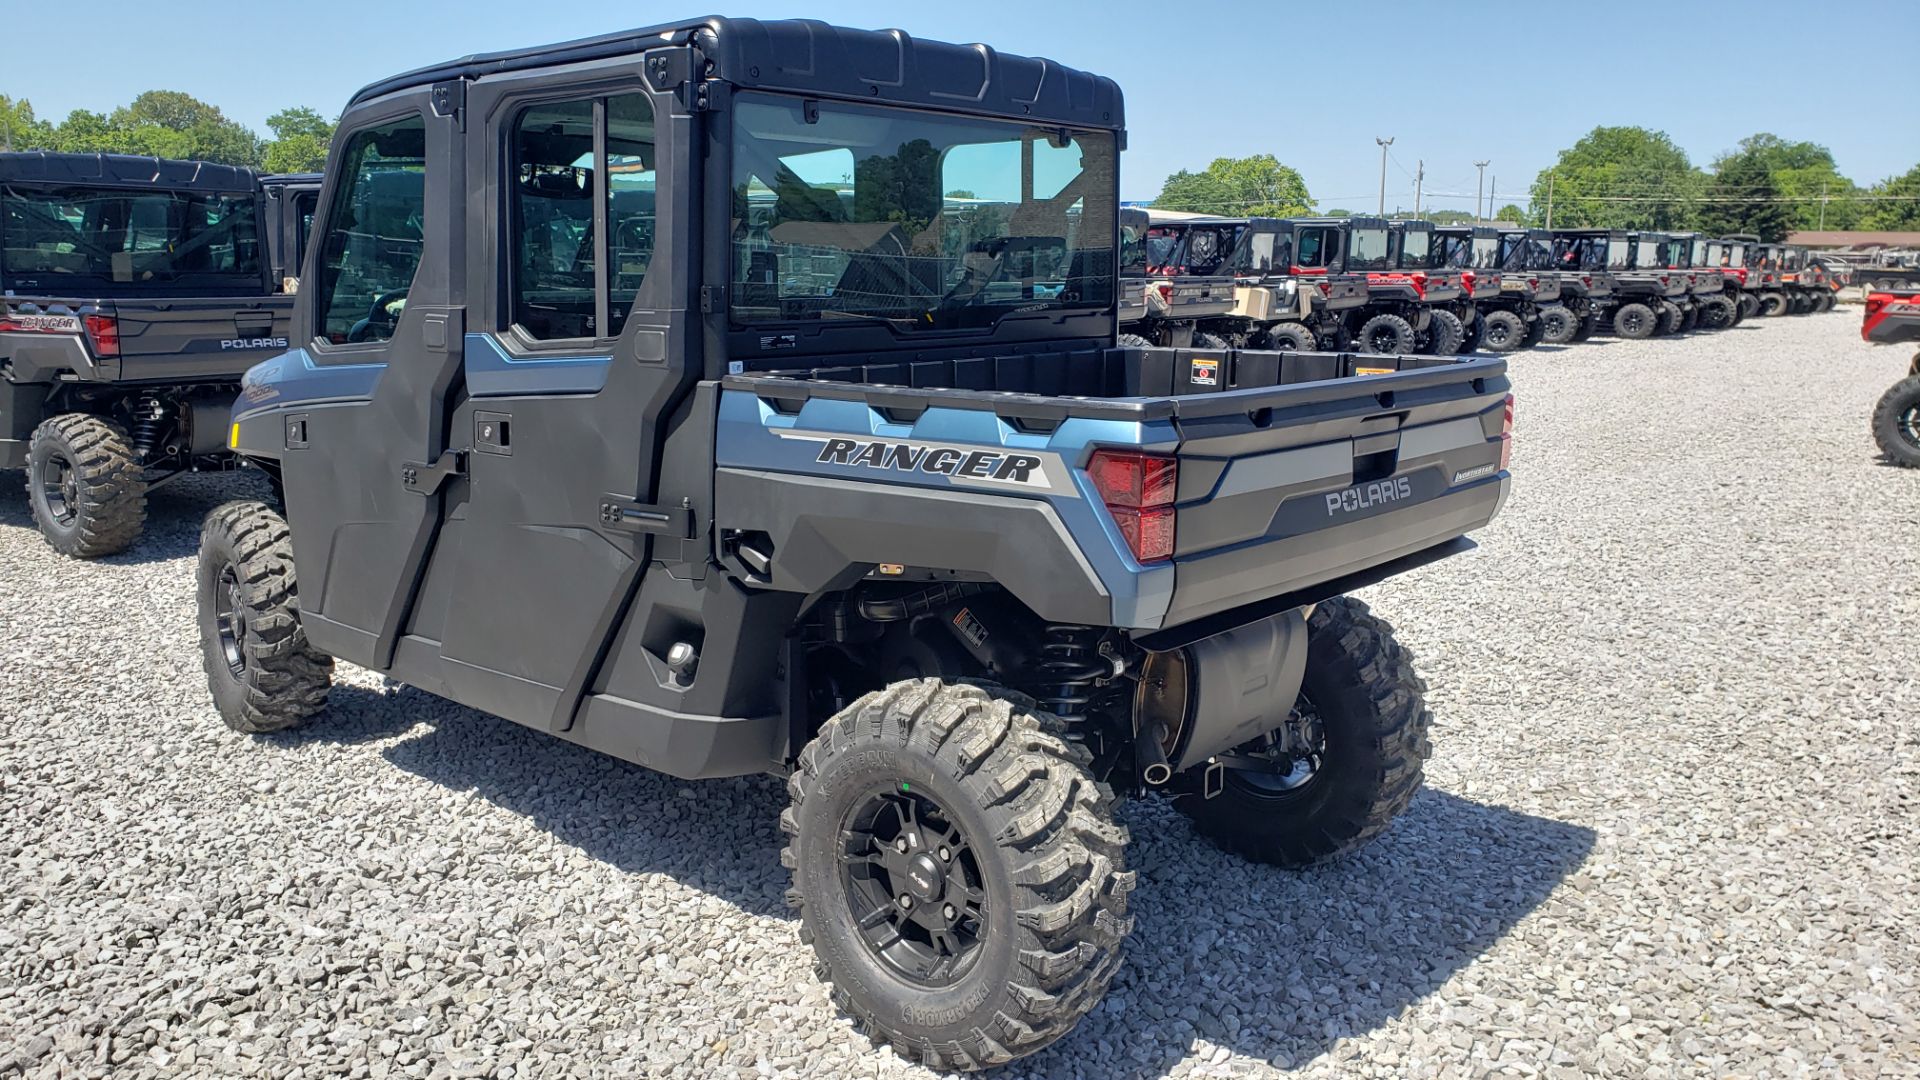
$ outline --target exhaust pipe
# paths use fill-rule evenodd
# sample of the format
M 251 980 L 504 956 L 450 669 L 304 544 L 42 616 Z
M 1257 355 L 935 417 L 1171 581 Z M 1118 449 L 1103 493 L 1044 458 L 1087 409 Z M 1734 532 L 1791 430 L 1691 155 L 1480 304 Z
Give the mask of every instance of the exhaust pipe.
M 1136 737 L 1135 751 L 1141 777 L 1146 784 L 1155 787 L 1163 786 L 1172 778 L 1173 770 L 1165 754 L 1164 745 L 1167 733 L 1164 723 L 1156 722 Z

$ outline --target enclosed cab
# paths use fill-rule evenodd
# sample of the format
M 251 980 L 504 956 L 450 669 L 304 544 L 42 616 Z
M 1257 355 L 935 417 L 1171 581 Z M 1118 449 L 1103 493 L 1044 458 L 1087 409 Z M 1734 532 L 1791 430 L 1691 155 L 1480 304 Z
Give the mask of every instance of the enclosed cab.
M 1439 253 L 1441 245 L 1433 222 L 1417 220 L 1392 220 L 1391 227 L 1395 272 L 1419 283 L 1422 300 L 1431 313 L 1427 328 L 1416 335 L 1414 349 L 1420 352 L 1446 355 L 1459 352 L 1468 338 L 1470 324 L 1476 321 L 1477 311 L 1467 283 L 1468 271 L 1446 265 Z
M 1499 265 L 1503 285 L 1499 294 L 1483 301 L 1483 314 L 1487 323 L 1487 348 L 1498 352 L 1533 347 L 1551 338 L 1557 344 L 1571 339 L 1574 328 L 1571 313 L 1559 304 L 1561 281 L 1552 268 L 1551 235 L 1542 230 L 1502 229 L 1499 241 Z
M 263 223 L 263 235 L 267 245 L 269 276 L 280 292 L 290 294 L 297 291 L 299 270 L 305 254 L 305 246 L 317 208 L 322 179 L 320 173 L 267 174 L 259 180 Z
M 1123 344 L 1184 347 L 1226 348 L 1227 342 L 1197 329 L 1202 322 L 1231 313 L 1235 306 L 1233 277 L 1225 273 L 1226 254 L 1230 252 L 1244 220 L 1201 218 L 1124 207 L 1120 212 L 1121 232 L 1118 318 Z
M 1368 289 L 1364 275 L 1348 273 L 1344 266 L 1345 244 L 1341 229 L 1335 224 L 1316 220 L 1252 218 L 1246 222 L 1226 263 L 1235 280 L 1235 306 L 1231 312 L 1206 324 L 1210 333 L 1236 346 L 1281 350 L 1344 349 L 1351 339 L 1347 315 L 1367 303 Z
M 1611 322 L 1611 312 L 1620 300 L 1615 296 L 1616 275 L 1627 269 L 1631 255 L 1626 232 L 1622 230 L 1553 230 L 1551 252 L 1556 270 L 1563 274 L 1563 291 L 1569 287 L 1566 275 L 1576 275 L 1587 304 L 1583 319 L 1572 340 L 1584 341 L 1606 322 Z
M 1583 258 L 1600 244 L 1606 246 L 1608 270 L 1613 280 L 1613 302 L 1603 317 L 1615 334 L 1634 340 L 1677 331 L 1683 318 L 1690 288 L 1688 277 L 1665 268 L 1664 234 L 1585 229 L 1555 230 L 1556 245 L 1562 239 L 1572 242 L 1560 258 Z
M 41 533 L 57 550 L 80 558 L 122 551 L 142 533 L 150 488 L 186 471 L 226 465 L 226 417 L 246 368 L 287 348 L 290 300 L 274 286 L 259 175 L 248 169 L 202 162 L 92 154 L 0 153 L 0 469 L 26 469 L 30 508 Z
M 440 64 L 368 86 L 342 112 L 296 297 L 294 349 L 251 370 L 232 416 L 233 446 L 282 479 L 286 512 L 244 501 L 208 515 L 196 582 L 203 662 L 218 715 L 242 732 L 288 729 L 324 710 L 333 659 L 687 780 L 767 773 L 786 777 L 788 893 L 836 1001 L 878 1042 L 936 1068 L 980 1068 L 1044 1047 L 1097 1005 L 1120 964 L 1134 879 L 1116 797 L 1163 790 L 1203 835 L 1262 863 L 1303 866 L 1353 849 L 1385 829 L 1419 787 L 1429 716 L 1409 653 L 1350 591 L 1461 551 L 1506 499 L 1513 399 L 1502 359 L 1118 344 L 1120 91 L 1111 81 L 1045 60 L 815 22 L 706 19 Z

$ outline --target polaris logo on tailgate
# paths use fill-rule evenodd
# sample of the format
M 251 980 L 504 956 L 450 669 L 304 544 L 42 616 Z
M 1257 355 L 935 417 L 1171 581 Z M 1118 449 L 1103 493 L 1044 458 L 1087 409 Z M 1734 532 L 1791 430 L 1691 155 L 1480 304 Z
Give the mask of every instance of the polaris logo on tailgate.
M 1346 514 L 1412 498 L 1413 492 L 1410 477 L 1403 476 L 1356 486 L 1326 495 L 1327 512 L 1331 515 Z
M 220 345 L 223 350 L 245 350 L 270 348 L 283 349 L 288 348 L 288 338 L 237 338 L 221 340 Z

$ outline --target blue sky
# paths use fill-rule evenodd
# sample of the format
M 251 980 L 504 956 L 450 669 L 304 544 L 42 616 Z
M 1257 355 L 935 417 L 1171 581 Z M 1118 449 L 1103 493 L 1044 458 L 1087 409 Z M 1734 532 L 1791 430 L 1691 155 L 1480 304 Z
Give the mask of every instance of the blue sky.
M 1411 207 L 1416 163 L 1425 160 L 1427 206 L 1472 209 L 1477 159 L 1492 159 L 1487 175 L 1503 203 L 1523 194 L 1535 173 L 1595 124 L 1636 124 L 1664 130 L 1700 165 L 1759 130 L 1828 145 L 1845 175 L 1867 184 L 1920 164 L 1920 123 L 1898 109 L 1864 107 L 1876 96 L 1911 99 L 1910 48 L 1920 37 L 1920 3 L 1861 0 L 1836 7 L 1796 1 L 1504 4 L 1231 3 L 1218 0 L 1020 3 L 992 0 L 917 6 L 866 0 L 738 1 L 726 13 L 765 17 L 812 17 L 859 27 L 900 26 L 916 36 L 991 45 L 1110 75 L 1126 92 L 1130 143 L 1121 168 L 1124 197 L 1150 199 L 1170 171 L 1202 168 L 1211 158 L 1270 152 L 1301 171 L 1322 206 L 1368 209 L 1377 204 L 1380 162 L 1375 136 L 1395 137 L 1387 167 L 1387 207 Z M 42 117 L 58 119 L 74 108 L 108 110 L 147 88 L 183 89 L 263 132 L 266 115 L 302 103 L 332 117 L 355 89 L 379 77 L 462 54 L 553 41 L 704 13 L 700 7 L 596 0 L 532 3 L 527 0 L 331 0 L 315 5 L 159 3 L 93 0 L 81 64 L 67 47 L 5 48 L 0 93 L 28 98 Z M 24 3 L 0 0 L 0 13 Z

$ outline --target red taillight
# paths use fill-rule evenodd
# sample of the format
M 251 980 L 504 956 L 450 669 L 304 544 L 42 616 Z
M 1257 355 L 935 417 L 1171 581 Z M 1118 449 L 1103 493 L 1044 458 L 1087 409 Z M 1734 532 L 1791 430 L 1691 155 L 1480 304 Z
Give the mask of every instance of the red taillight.
M 1529 289 L 1537 290 L 1539 286 L 1539 279 L 1536 277 L 1531 277 L 1527 279 Z
M 1410 275 L 1410 280 L 1413 288 L 1416 294 L 1423 297 L 1428 283 L 1428 279 L 1426 274 L 1420 272 L 1416 272 Z
M 120 353 L 120 342 L 116 317 L 97 314 L 90 314 L 83 317 L 86 334 L 92 344 L 96 357 L 117 357 Z
M 1177 484 L 1177 462 L 1172 458 L 1134 451 L 1098 450 L 1091 458 L 1086 469 L 1094 486 L 1137 560 L 1143 563 L 1166 560 L 1173 554 L 1175 523 L 1174 497 Z
M 1155 292 L 1162 304 L 1171 305 L 1173 293 L 1173 287 L 1170 283 L 1161 282 L 1151 284 L 1147 287 Z
M 1584 286 L 1591 286 L 1593 281 L 1592 276 L 1584 275 L 1580 278 Z
M 1323 297 L 1330 297 L 1331 293 L 1331 287 L 1329 282 L 1323 280 L 1317 283 L 1318 290 Z
M 1504 400 L 1503 422 L 1501 438 L 1500 469 L 1506 472 L 1510 463 L 1513 439 L 1515 399 L 1510 393 Z

